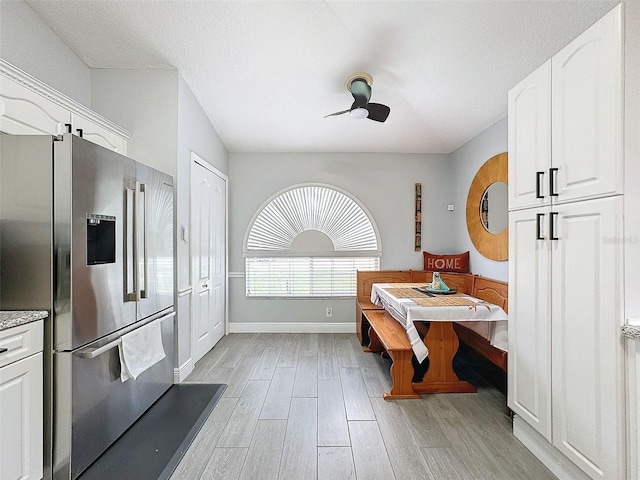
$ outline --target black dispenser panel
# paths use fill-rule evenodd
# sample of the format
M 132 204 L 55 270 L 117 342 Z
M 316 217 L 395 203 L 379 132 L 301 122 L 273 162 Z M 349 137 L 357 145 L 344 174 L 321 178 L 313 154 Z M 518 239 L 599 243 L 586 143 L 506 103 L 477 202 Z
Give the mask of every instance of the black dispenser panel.
M 116 253 L 115 249 L 116 239 L 116 218 L 112 216 L 93 214 L 87 214 L 87 265 L 94 265 L 111 263 L 115 263 L 116 259 Z

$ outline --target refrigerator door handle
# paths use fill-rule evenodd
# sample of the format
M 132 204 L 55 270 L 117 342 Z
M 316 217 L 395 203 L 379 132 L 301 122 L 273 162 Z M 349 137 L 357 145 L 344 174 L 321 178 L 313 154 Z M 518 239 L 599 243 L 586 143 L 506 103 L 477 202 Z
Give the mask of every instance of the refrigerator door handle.
M 130 188 L 133 190 L 133 214 L 132 227 L 133 239 L 132 244 L 133 278 L 133 293 L 127 291 L 127 301 L 139 301 L 140 297 L 138 260 L 139 262 L 138 239 L 138 223 L 139 219 L 138 208 L 138 204 L 140 192 L 140 182 L 135 181 Z M 129 256 L 127 256 L 127 265 L 129 260 Z M 126 274 L 128 279 L 128 271 Z
M 80 350 L 73 354 L 77 356 L 84 359 L 92 359 L 113 348 L 117 347 L 122 341 L 120 337 L 115 340 L 97 348 L 88 348 Z
M 148 282 L 149 277 L 148 272 L 148 211 L 147 190 L 145 184 L 140 184 L 140 192 L 143 193 L 143 216 L 144 214 L 143 223 L 143 287 L 140 291 L 140 298 L 148 298 L 148 293 L 149 289 Z
M 122 341 L 122 337 L 131 331 L 136 330 L 148 324 L 156 322 L 161 322 L 175 316 L 176 312 L 170 312 L 162 316 L 148 321 L 147 321 L 128 330 L 113 340 L 106 344 L 96 348 L 90 347 L 83 348 L 71 353 L 76 356 L 85 359 L 92 359 L 114 348 L 119 346 Z

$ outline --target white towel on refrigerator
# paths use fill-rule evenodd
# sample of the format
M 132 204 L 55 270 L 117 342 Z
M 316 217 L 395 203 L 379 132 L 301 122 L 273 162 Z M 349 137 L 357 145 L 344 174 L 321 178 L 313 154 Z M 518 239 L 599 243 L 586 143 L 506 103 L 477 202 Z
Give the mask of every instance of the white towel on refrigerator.
M 119 346 L 119 353 L 121 365 L 121 381 L 124 382 L 130 379 L 135 379 L 142 373 L 156 363 L 166 357 L 162 342 L 161 321 L 154 321 L 122 336 L 121 342 Z

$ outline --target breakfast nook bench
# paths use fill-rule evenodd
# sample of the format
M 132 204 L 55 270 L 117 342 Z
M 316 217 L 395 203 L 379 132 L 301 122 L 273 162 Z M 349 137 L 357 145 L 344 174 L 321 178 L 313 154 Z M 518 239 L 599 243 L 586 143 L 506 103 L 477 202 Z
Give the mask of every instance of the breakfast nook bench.
M 386 351 L 393 362 L 390 369 L 392 383 L 390 391 L 383 395 L 384 400 L 420 398 L 420 395 L 415 392 L 412 386 L 412 380 L 414 372 L 412 363 L 413 351 L 405 330 L 403 326 L 384 310 L 369 309 L 364 311 L 369 328 L 368 334 L 369 340 L 369 346 L 365 348 L 365 352 L 379 352 Z

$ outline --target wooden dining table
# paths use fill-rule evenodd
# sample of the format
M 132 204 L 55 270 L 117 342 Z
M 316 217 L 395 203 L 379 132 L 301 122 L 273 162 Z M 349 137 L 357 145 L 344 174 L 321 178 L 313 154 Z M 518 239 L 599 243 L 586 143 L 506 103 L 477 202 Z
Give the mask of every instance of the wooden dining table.
M 458 377 L 453 368 L 453 359 L 458 351 L 459 341 L 453 326 L 453 322 L 482 321 L 499 321 L 508 319 L 506 312 L 498 306 L 466 294 L 452 293 L 437 293 L 426 290 L 424 283 L 389 283 L 385 284 L 372 284 L 371 302 L 382 307 L 404 327 L 418 363 L 422 364 L 428 358 L 428 369 L 420 380 L 414 379 L 412 386 L 415 393 L 458 393 L 477 392 L 476 387 Z

